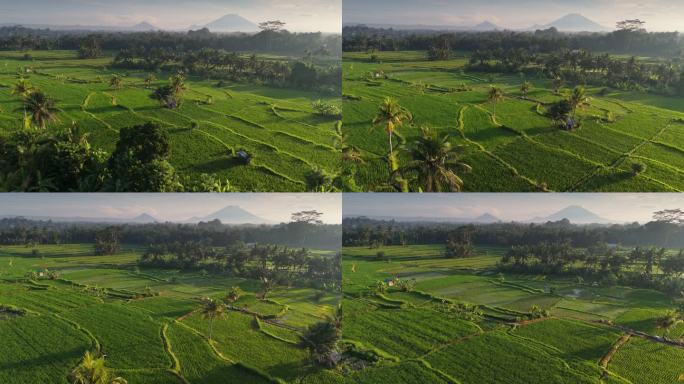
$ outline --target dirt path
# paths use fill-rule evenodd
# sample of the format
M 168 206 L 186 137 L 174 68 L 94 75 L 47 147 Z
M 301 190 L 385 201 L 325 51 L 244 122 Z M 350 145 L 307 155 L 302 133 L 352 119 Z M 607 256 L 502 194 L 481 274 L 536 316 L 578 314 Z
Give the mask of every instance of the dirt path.
M 599 365 L 603 370 L 607 370 L 608 365 L 610 361 L 615 354 L 619 349 L 621 347 L 630 339 L 632 335 L 628 333 L 620 337 L 604 357 L 600 360 Z

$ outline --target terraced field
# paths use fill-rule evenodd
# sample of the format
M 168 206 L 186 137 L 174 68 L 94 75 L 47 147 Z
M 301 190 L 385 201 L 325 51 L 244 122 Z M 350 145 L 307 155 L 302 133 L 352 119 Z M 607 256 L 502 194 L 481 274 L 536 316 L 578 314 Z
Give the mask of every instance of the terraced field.
M 133 267 L 139 251 L 132 248 L 118 256 L 92 256 L 92 245 L 72 244 L 55 246 L 38 246 L 38 254 L 26 247 L 0 247 L 0 308 L 22 309 L 22 314 L 0 310 L 0 382 L 8 384 L 47 383 L 67 383 L 67 376 L 87 350 L 104 353 L 107 366 L 131 384 L 193 383 L 204 384 L 233 382 L 254 383 L 295 382 L 305 379 L 313 380 L 327 372 L 314 370 L 305 362 L 309 354 L 299 345 L 302 329 L 333 315 L 339 297 L 328 293 L 319 296 L 316 290 L 304 288 L 278 288 L 269 294 L 268 300 L 258 300 L 254 294 L 259 287 L 259 282 L 246 279 L 148 269 L 138 270 Z M 214 320 L 212 341 L 208 341 L 209 321 L 198 314 L 202 297 L 223 298 L 231 286 L 239 286 L 247 293 L 236 302 L 226 318 Z M 57 280 L 29 280 L 23 276 L 27 271 L 44 271 L 45 267 L 61 274 Z M 142 298 L 150 291 L 156 294 Z
M 684 336 L 684 323 L 666 331 L 658 327 L 657 319 L 679 303 L 656 291 L 617 286 L 611 287 L 588 283 L 578 283 L 575 279 L 544 276 L 501 274 L 494 271 L 503 249 L 494 247 L 477 247 L 477 256 L 467 259 L 444 259 L 442 245 L 417 245 L 400 247 L 383 247 L 387 258 L 376 261 L 377 248 L 349 247 L 343 250 L 343 308 L 344 312 L 343 339 L 357 351 L 358 361 L 351 362 L 345 380 L 357 383 L 381 383 L 387 377 L 396 378 L 396 382 L 495 383 L 621 383 L 676 383 L 684 373 L 681 363 L 684 347 L 663 340 L 662 335 L 675 340 Z M 446 302 L 455 305 L 475 304 L 482 312 L 481 318 L 458 315 L 444 310 Z M 410 292 L 388 286 L 384 293 L 376 290 L 377 281 L 416 281 Z M 548 311 L 549 317 L 534 318 L 531 313 L 533 305 Z
M 95 147 L 111 153 L 118 139 L 118 132 L 121 128 L 153 121 L 166 127 L 171 137 L 171 163 L 182 176 L 196 179 L 202 174 L 216 174 L 228 179 L 239 191 L 306 191 L 305 176 L 314 169 L 336 174 L 340 157 L 334 149 L 335 119 L 314 113 L 311 103 L 319 99 L 331 103 L 339 103 L 339 98 L 303 91 L 190 78 L 183 105 L 177 110 L 164 109 L 149 97 L 155 87 L 166 84 L 169 73 L 156 73 L 157 81 L 145 85 L 148 73 L 108 68 L 111 58 L 77 60 L 76 52 L 62 51 L 32 52 L 32 61 L 22 60 L 23 52 L 0 52 L 0 135 L 19 129 L 22 115 L 20 99 L 11 93 L 11 88 L 21 76 L 56 100 L 62 111 L 58 114 L 59 122 L 48 127 L 55 130 L 71 126 L 73 122 L 90 135 L 90 141 Z M 246 149 L 254 157 L 251 165 L 241 165 L 231 154 L 231 150 Z M 121 77 L 124 85 L 119 89 L 110 88 L 109 81 L 114 74 Z
M 684 191 L 684 105 L 681 99 L 638 93 L 589 88 L 590 105 L 579 112 L 583 122 L 582 128 L 571 132 L 559 130 L 545 114 L 546 106 L 564 97 L 553 93 L 549 80 L 512 75 L 464 72 L 465 58 L 434 62 L 426 61 L 424 52 L 376 52 L 377 61 L 371 62 L 368 53 L 345 53 L 343 60 L 344 79 L 343 88 L 344 129 L 349 138 L 349 143 L 360 150 L 366 162 L 357 166 L 356 181 L 365 191 L 385 190 L 389 175 L 387 135 L 381 127 L 373 127 L 372 122 L 383 99 L 392 96 L 413 115 L 413 122 L 397 129 L 399 143 L 405 143 L 420 135 L 419 127 L 427 125 L 443 134 L 448 134 L 454 144 L 465 146 L 463 160 L 473 168 L 471 173 L 463 175 L 465 191 L 536 191 L 543 189 L 554 191 Z M 488 101 L 487 94 L 491 86 L 501 87 L 505 94 L 504 100 L 496 103 Z M 631 167 L 636 161 L 645 164 L 647 169 L 638 175 L 632 174 Z M 524 96 L 520 91 L 520 85 L 526 79 L 535 87 Z M 401 154 L 399 162 L 407 161 Z

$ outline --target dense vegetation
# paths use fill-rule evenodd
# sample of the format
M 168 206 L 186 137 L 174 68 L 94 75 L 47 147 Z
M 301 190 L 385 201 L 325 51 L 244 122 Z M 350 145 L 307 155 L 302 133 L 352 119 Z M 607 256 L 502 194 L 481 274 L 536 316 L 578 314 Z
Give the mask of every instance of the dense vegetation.
M 344 125 L 347 153 L 344 172 L 355 181 L 356 190 L 378 191 L 682 191 L 682 147 L 679 139 L 684 118 L 681 99 L 684 95 L 684 68 L 681 63 L 683 43 L 678 33 L 650 33 L 632 21 L 612 33 L 567 34 L 552 30 L 529 32 L 444 33 L 374 29 L 360 26 L 344 28 L 344 74 L 343 95 Z
M 342 189 L 336 141 L 339 135 L 341 72 L 339 61 L 339 36 L 316 34 L 294 34 L 282 29 L 264 31 L 255 35 L 220 35 L 204 30 L 185 33 L 84 33 L 29 30 L 18 27 L 0 28 L 0 60 L 4 65 L 0 73 L 0 190 L 11 191 L 205 191 L 218 192 L 241 191 L 328 191 Z M 156 150 L 149 157 L 125 153 L 142 141 Z
M 309 244 L 327 242 L 313 239 L 317 233 L 325 234 L 335 229 L 292 228 L 260 227 L 232 228 L 216 222 L 197 225 L 161 225 L 111 226 L 88 224 L 64 224 L 5 219 L 2 224 L 2 244 L 0 248 L 0 350 L 0 381 L 10 384 L 31 382 L 132 384 L 141 383 L 223 383 L 227 380 L 252 383 L 295 382 L 327 374 L 325 362 L 334 351 L 336 342 L 340 278 L 337 252 L 241 242 L 239 238 L 276 238 Z M 92 240 L 73 243 L 75 238 Z

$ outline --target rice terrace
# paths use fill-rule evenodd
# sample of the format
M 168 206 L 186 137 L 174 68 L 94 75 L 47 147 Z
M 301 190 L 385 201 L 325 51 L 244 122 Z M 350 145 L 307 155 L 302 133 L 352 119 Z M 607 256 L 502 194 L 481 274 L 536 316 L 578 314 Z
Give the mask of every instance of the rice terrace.
M 339 35 L 315 33 L 291 33 L 284 29 L 284 23 L 273 21 L 259 33 L 239 34 L 212 33 L 206 28 L 188 32 L 134 32 L 54 31 L 13 26 L 0 28 L 0 151 L 0 189 L 12 191 L 274 191 L 319 191 L 333 188 L 331 179 L 338 173 L 339 155 L 335 148 L 340 114 Z M 120 160 L 117 154 L 137 141 L 154 143 L 153 158 L 138 161 Z M 22 154 L 16 147 L 33 147 L 34 151 Z M 62 147 L 74 148 L 71 153 Z
M 540 191 L 671 192 L 684 190 L 684 101 L 684 69 L 681 65 L 682 38 L 678 33 L 646 32 L 642 20 L 619 22 L 616 31 L 572 33 L 551 27 L 526 30 L 507 30 L 497 27 L 481 30 L 441 30 L 437 27 L 409 28 L 347 24 L 343 33 L 343 90 L 344 130 L 349 147 L 355 150 L 354 160 L 348 167 L 361 191 Z
M 651 384 L 680 382 L 684 376 L 684 324 L 682 320 L 681 269 L 673 275 L 668 268 L 668 259 L 681 265 L 683 258 L 681 250 L 666 250 L 650 279 L 641 273 L 654 255 L 650 249 L 627 249 L 617 250 L 602 246 L 570 249 L 552 242 L 552 232 L 575 229 L 554 227 L 555 223 L 537 226 L 539 242 L 511 246 L 478 244 L 477 240 L 509 228 L 512 240 L 516 231 L 524 230 L 523 224 L 459 225 L 454 224 L 385 222 L 345 218 L 345 247 L 343 251 L 343 312 L 342 342 L 355 351 L 357 358 L 346 365 L 351 377 L 361 383 L 416 383 L 592 383 Z M 427 240 L 447 237 L 446 245 Z M 463 242 L 472 235 L 473 243 Z M 403 235 L 407 245 L 399 244 Z M 678 276 L 674 284 L 669 276 Z M 661 285 L 652 282 L 663 280 Z
M 11 218 L 0 220 L 0 380 L 3 384 L 66 383 L 148 384 L 155 383 L 203 384 L 232 382 L 255 383 L 317 382 L 316 376 L 325 375 L 326 367 L 320 360 L 326 353 L 315 335 L 336 329 L 330 324 L 337 315 L 339 299 L 339 260 L 332 245 L 339 241 L 339 225 L 317 225 L 300 222 L 269 227 L 223 226 L 220 222 L 193 224 L 137 224 L 59 223 Z M 312 243 L 315 248 L 301 248 Z

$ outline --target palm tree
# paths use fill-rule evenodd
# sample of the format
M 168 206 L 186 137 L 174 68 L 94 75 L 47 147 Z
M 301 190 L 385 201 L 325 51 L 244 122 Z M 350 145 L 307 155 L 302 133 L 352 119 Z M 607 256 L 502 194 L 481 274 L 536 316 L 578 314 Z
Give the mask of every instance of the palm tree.
M 114 75 L 116 76 L 112 76 L 112 77 L 109 84 L 111 88 L 117 89 L 121 89 L 123 85 L 123 81 L 121 78 L 121 77 Z
M 675 326 L 680 323 L 684 321 L 684 316 L 677 311 L 673 310 L 669 310 L 664 313 L 664 315 L 656 320 L 657 326 L 665 331 L 665 334 L 669 334 L 670 330 Z
M 153 82 L 157 80 L 156 76 L 153 74 L 148 74 L 146 78 L 145 77 L 145 82 L 146 86 L 150 86 Z
M 336 128 L 336 132 L 334 139 L 334 146 L 337 151 L 342 154 L 342 158 L 341 158 L 344 163 L 359 164 L 365 163 L 361 153 L 357 148 L 353 146 L 348 143 L 348 135 L 342 131 L 340 123 Z
M 502 89 L 501 88 L 492 86 L 488 94 L 488 100 L 493 103 L 494 103 L 494 110 L 493 115 L 496 116 L 496 104 L 504 99 L 505 95 Z
M 55 101 L 40 90 L 36 90 L 28 94 L 23 101 L 23 109 L 28 111 L 31 122 L 35 125 L 43 129 L 45 128 L 48 122 L 53 122 L 58 120 L 55 114 L 61 110 L 56 106 Z
M 16 84 L 12 86 L 11 91 L 11 95 L 19 95 L 23 101 L 33 90 L 34 92 L 34 87 L 25 79 L 21 78 Z M 24 121 L 27 122 L 27 116 L 26 109 L 24 106 L 23 110 L 24 114 Z
M 586 89 L 581 86 L 576 86 L 571 94 L 568 98 L 568 102 L 569 102 L 572 108 L 573 114 L 573 120 L 576 115 L 577 109 L 585 106 L 589 104 L 589 99 L 586 93 Z
M 408 150 L 411 161 L 396 171 L 403 174 L 415 174 L 425 192 L 440 192 L 444 190 L 453 191 L 460 191 L 463 186 L 463 180 L 458 176 L 457 171 L 470 172 L 472 168 L 458 159 L 463 147 L 453 147 L 447 135 L 440 137 L 432 130 L 427 127 L 422 127 L 422 137 L 418 138 Z
M 532 83 L 528 81 L 524 81 L 521 85 L 520 89 L 522 94 L 524 95 L 528 95 L 527 94 L 533 87 Z
M 181 74 L 177 74 L 169 79 L 171 88 L 175 97 L 179 100 L 182 96 L 182 95 L 188 88 L 185 82 L 185 77 Z
M 21 78 L 17 83 L 12 86 L 11 90 L 11 94 L 14 95 L 18 95 L 22 98 L 24 98 L 28 96 L 34 89 L 34 87 L 25 79 Z
M 226 306 L 218 300 L 208 299 L 204 301 L 204 305 L 201 311 L 201 314 L 204 319 L 209 319 L 210 323 L 209 337 L 209 341 L 213 340 L 212 339 L 213 327 L 213 323 L 215 319 L 224 319 L 227 317 Z
M 127 384 L 126 380 L 120 377 L 113 377 L 109 371 L 105 366 L 105 359 L 102 357 L 96 357 L 88 351 L 86 351 L 80 363 L 69 375 L 69 380 L 74 384 Z
M 385 130 L 389 137 L 390 157 L 393 158 L 393 148 L 392 137 L 395 130 L 402 125 L 406 120 L 411 121 L 413 117 L 410 112 L 399 105 L 396 99 L 390 97 L 386 97 L 380 106 L 378 113 L 373 120 L 373 125 L 380 125 L 384 126 Z

